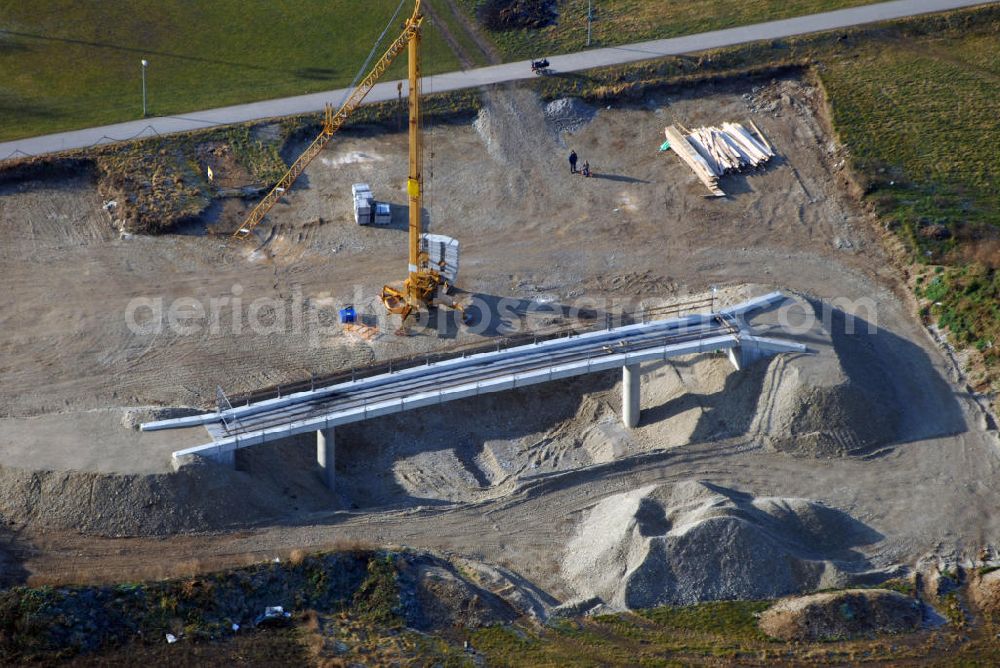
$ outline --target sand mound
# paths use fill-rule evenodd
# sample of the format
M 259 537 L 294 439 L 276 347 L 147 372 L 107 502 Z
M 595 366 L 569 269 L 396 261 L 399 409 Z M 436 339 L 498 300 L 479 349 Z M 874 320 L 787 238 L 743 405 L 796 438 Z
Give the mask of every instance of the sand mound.
M 594 118 L 596 110 L 578 98 L 560 98 L 545 105 L 543 113 L 546 120 L 557 132 L 577 132 Z
M 637 608 L 668 604 L 681 605 L 707 600 L 771 598 L 850 582 L 868 567 L 866 562 L 848 548 L 876 541 L 879 535 L 844 513 L 809 500 L 789 498 L 756 498 L 704 482 L 689 481 L 672 486 L 651 486 L 607 498 L 595 506 L 570 543 L 563 561 L 563 574 L 581 597 L 598 596 L 615 608 Z
M 890 442 L 895 439 L 898 414 L 891 399 L 892 391 L 885 381 L 878 364 L 861 364 L 856 372 L 847 374 L 836 354 L 791 358 L 779 357 L 772 360 L 764 380 L 751 433 L 757 434 L 767 448 L 788 453 L 824 457 L 841 456 L 860 453 Z
M 469 502 L 508 495 L 520 479 L 585 467 L 614 459 L 633 448 L 614 408 L 600 396 L 620 377 L 620 372 L 593 375 L 564 382 L 558 387 L 541 385 L 454 402 L 447 406 L 422 412 L 419 429 L 408 426 L 406 414 L 340 427 L 337 438 L 344 454 L 338 453 L 338 465 L 343 473 L 338 484 L 345 497 L 361 508 L 422 499 L 438 499 L 453 502 Z M 409 434 L 404 440 L 398 437 L 403 431 Z
M 759 627 L 768 635 L 781 640 L 815 641 L 866 637 L 884 633 L 903 633 L 915 631 L 922 621 L 921 605 L 917 600 L 889 590 L 867 590 L 861 589 L 816 594 L 804 597 L 781 601 L 762 613 L 759 622 Z

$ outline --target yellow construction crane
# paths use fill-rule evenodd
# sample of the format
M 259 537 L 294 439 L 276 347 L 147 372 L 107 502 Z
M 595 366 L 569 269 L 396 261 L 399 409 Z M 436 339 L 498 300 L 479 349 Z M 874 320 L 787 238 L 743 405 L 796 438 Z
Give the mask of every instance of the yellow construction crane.
M 338 111 L 334 113 L 331 105 L 327 104 L 325 108 L 324 125 L 319 135 L 305 150 L 262 200 L 252 209 L 240 227 L 232 236 L 245 239 L 264 218 L 307 167 L 319 154 L 337 131 L 342 128 L 348 118 L 359 107 L 366 96 L 399 54 L 409 45 L 415 37 L 419 38 L 419 32 L 423 17 L 420 11 L 420 0 L 417 0 L 413 16 L 406 23 L 403 33 L 396 38 L 362 81 L 354 90 Z
M 342 107 L 334 114 L 331 105 L 326 106 L 324 126 L 320 134 L 295 162 L 288 171 L 249 214 L 234 236 L 245 237 L 254 229 L 341 127 L 397 56 L 408 46 L 409 108 L 409 169 L 407 183 L 409 209 L 408 275 L 401 287 L 383 286 L 381 300 L 390 313 L 401 315 L 403 322 L 413 311 L 423 307 L 431 307 L 439 297 L 451 288 L 441 271 L 446 266 L 443 258 L 435 264 L 421 244 L 424 239 L 422 221 L 423 158 L 422 151 L 420 92 L 421 65 L 420 61 L 421 30 L 424 20 L 420 0 L 416 0 L 413 13 L 406 22 L 403 33 L 397 37 L 365 78 L 354 90 Z M 462 312 L 462 307 L 450 300 L 441 302 Z

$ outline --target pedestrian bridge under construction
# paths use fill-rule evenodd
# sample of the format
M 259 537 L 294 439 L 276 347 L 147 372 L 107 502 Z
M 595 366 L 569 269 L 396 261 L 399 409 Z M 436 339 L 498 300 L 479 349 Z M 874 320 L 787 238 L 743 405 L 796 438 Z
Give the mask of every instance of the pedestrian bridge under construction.
M 482 352 L 345 382 L 233 407 L 221 402 L 217 412 L 145 423 L 140 426 L 144 431 L 205 426 L 212 442 L 173 452 L 175 467 L 194 455 L 209 458 L 224 464 L 233 464 L 237 449 L 265 444 L 312 431 L 317 432 L 317 457 L 330 487 L 334 484 L 335 426 L 342 425 L 488 393 L 498 392 L 621 367 L 623 371 L 622 421 L 630 429 L 639 423 L 641 364 L 685 355 L 725 351 L 737 369 L 761 357 L 784 353 L 805 353 L 806 346 L 792 341 L 754 335 L 745 320 L 748 315 L 781 305 L 787 298 L 778 291 L 721 310 L 633 324 L 487 352 Z

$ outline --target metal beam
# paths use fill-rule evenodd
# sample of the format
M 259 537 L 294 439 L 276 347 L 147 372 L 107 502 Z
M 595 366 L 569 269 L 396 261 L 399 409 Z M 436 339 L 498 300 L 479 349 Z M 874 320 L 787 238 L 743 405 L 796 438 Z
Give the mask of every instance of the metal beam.
M 230 460 L 235 450 L 286 438 L 311 431 L 332 430 L 336 426 L 440 404 L 459 399 L 518 388 L 623 367 L 625 380 L 623 418 L 627 425 L 638 424 L 638 364 L 698 353 L 729 351 L 730 358 L 743 367 L 748 359 L 785 352 L 806 352 L 804 345 L 751 334 L 739 324 L 746 314 L 778 304 L 787 298 L 775 292 L 711 314 L 698 314 L 667 320 L 636 324 L 497 351 L 481 353 L 340 384 L 198 416 L 159 421 L 141 425 L 144 431 L 204 425 L 212 432 L 213 442 L 174 452 L 175 464 L 194 454 L 222 461 Z M 322 463 L 327 453 L 316 452 Z
M 589 360 L 585 359 L 562 364 L 552 368 L 549 373 L 527 374 L 512 374 L 484 381 L 473 381 L 450 387 L 443 387 L 407 397 L 394 398 L 296 420 L 246 433 L 222 438 L 214 442 L 173 452 L 174 461 L 178 463 L 186 456 L 201 455 L 215 459 L 232 450 L 284 439 L 300 434 L 315 431 L 327 425 L 332 427 L 398 413 L 421 407 L 449 402 L 456 399 L 492 393 L 547 382 L 553 379 L 573 377 L 651 361 L 664 361 L 673 357 L 726 350 L 739 345 L 738 339 L 728 334 L 699 340 L 657 347 L 635 352 L 622 353 Z
M 715 321 L 717 316 L 730 319 L 773 306 L 786 300 L 786 296 L 779 292 L 773 292 L 721 310 L 716 314 L 697 314 L 671 319 L 624 326 L 612 329 L 585 333 L 569 338 L 552 340 L 497 352 L 488 352 L 447 360 L 416 368 L 303 392 L 258 402 L 252 405 L 234 407 L 231 412 L 205 414 L 147 422 L 141 425 L 141 431 L 150 431 L 198 426 L 233 418 L 237 419 L 268 412 L 291 405 L 347 392 L 353 393 L 409 379 L 424 377 L 431 370 L 453 370 L 466 369 L 472 372 L 475 368 L 515 359 L 528 353 L 555 352 L 599 342 L 617 343 L 627 336 L 639 333 L 674 332 L 692 332 Z

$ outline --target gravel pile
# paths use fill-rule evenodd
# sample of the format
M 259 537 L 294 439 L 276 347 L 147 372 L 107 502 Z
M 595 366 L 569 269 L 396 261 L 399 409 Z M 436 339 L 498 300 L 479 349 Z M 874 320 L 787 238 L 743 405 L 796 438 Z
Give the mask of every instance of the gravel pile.
M 758 498 L 706 482 L 688 481 L 674 485 L 651 486 L 607 498 L 597 505 L 579 527 L 563 559 L 563 574 L 581 598 L 598 596 L 614 608 L 639 608 L 663 605 L 685 605 L 708 600 L 773 598 L 848 583 L 856 578 L 876 575 L 862 573 L 868 566 L 848 548 L 877 540 L 878 535 L 846 514 L 809 500 L 790 498 Z
M 207 462 L 198 462 L 184 466 L 176 473 L 152 474 L 114 474 L 74 471 L 31 471 L 0 466 L 0 516 L 7 523 L 76 531 L 106 536 L 153 536 L 241 527 L 267 520 L 282 520 L 303 511 L 307 512 L 338 507 L 342 502 L 324 488 L 309 449 L 291 445 L 242 450 L 239 471 Z
M 596 109 L 577 98 L 561 98 L 548 103 L 544 109 L 544 118 L 556 132 L 567 132 L 574 133 L 578 131 L 593 119 L 596 114 Z
M 527 91 L 519 91 L 508 94 L 492 91 L 484 95 L 484 103 L 472 125 L 483 141 L 492 159 L 504 165 L 517 168 L 522 174 L 529 175 L 540 167 L 537 159 L 532 158 L 540 149 L 553 150 L 556 146 L 554 134 L 548 126 L 546 117 L 536 95 Z
M 138 430 L 142 423 L 161 420 L 185 417 L 204 412 L 196 408 L 148 406 L 141 407 L 130 407 L 122 409 L 121 425 L 129 429 Z

